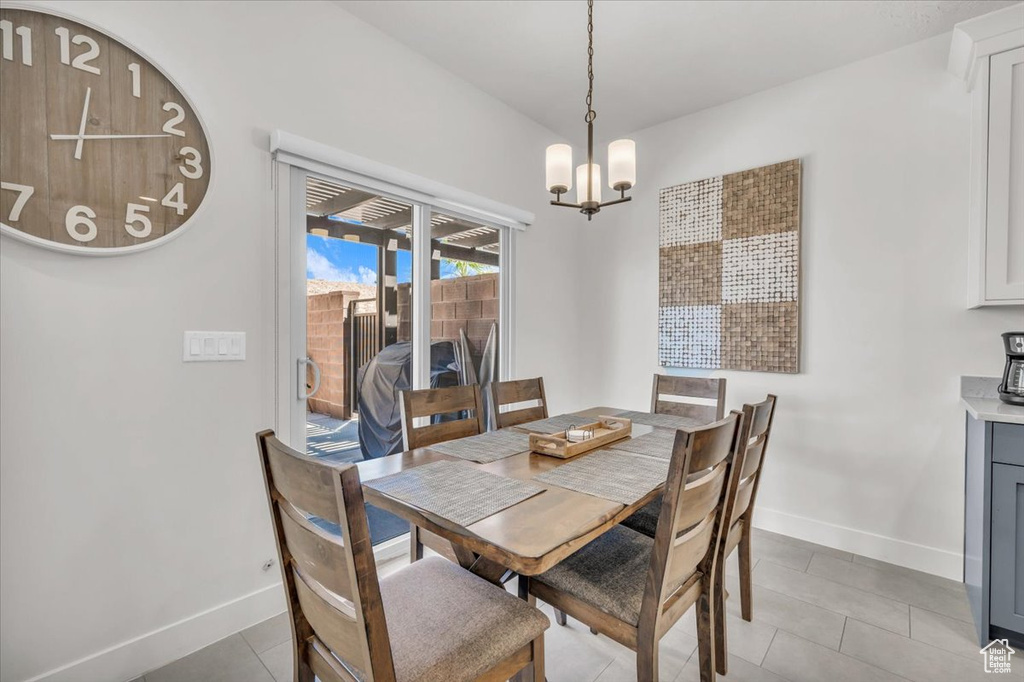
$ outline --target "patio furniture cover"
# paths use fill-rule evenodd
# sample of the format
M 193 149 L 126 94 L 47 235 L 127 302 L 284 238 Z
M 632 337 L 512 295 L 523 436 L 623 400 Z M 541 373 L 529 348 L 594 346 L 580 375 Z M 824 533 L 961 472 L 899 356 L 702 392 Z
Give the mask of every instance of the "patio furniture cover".
M 358 429 L 359 440 L 363 459 L 379 458 L 402 451 L 400 391 L 411 389 L 412 359 L 412 344 L 408 342 L 399 342 L 386 347 L 357 372 L 357 408 L 359 416 Z M 430 377 L 430 388 L 459 385 L 459 369 L 452 342 L 439 341 L 431 344 Z

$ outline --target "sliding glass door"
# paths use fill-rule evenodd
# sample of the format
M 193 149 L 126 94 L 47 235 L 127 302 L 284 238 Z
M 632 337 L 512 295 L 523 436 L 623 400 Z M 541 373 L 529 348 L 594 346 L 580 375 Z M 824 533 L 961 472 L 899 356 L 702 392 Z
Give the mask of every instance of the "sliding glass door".
M 341 464 L 379 458 L 402 451 L 399 392 L 415 388 L 478 384 L 486 392 L 489 382 L 508 375 L 510 291 L 501 253 L 511 245 L 510 230 L 449 211 L 438 210 L 414 196 L 343 178 L 292 168 L 290 178 L 288 243 L 279 238 L 279 260 L 289 264 L 288 340 L 295 376 L 291 387 L 278 388 L 287 400 L 288 440 L 293 447 L 321 460 Z M 373 507 L 368 508 L 372 542 L 400 544 L 398 537 L 408 531 L 408 523 Z

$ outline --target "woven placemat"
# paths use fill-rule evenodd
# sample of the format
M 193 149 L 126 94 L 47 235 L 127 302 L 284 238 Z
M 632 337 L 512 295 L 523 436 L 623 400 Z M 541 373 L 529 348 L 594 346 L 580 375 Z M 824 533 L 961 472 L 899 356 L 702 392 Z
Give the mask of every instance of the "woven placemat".
M 405 502 L 462 526 L 467 526 L 542 492 L 543 488 L 520 480 L 503 477 L 483 471 L 465 462 L 439 461 L 366 482 L 366 486 Z
M 428 447 L 432 450 L 456 457 L 481 463 L 487 463 L 499 460 L 520 453 L 529 451 L 529 435 L 525 433 L 511 430 L 501 430 L 434 444 Z
M 517 425 L 516 428 L 532 432 L 544 434 L 551 434 L 566 430 L 572 426 L 577 426 L 598 421 L 596 417 L 581 416 L 576 414 L 563 414 L 532 422 Z
M 641 456 L 617 450 L 599 450 L 557 467 L 535 477 L 538 481 L 628 505 L 633 504 L 666 481 L 669 465 L 667 460 Z
M 651 432 L 638 437 L 627 439 L 613 443 L 608 447 L 611 449 L 624 451 L 647 456 L 665 459 L 670 459 L 672 455 L 676 433 L 675 429 L 655 428 Z
M 647 412 L 625 411 L 614 416 L 630 419 L 634 423 L 663 428 L 674 429 L 686 427 L 695 427 L 704 426 L 710 423 L 697 419 L 679 416 L 651 413 Z

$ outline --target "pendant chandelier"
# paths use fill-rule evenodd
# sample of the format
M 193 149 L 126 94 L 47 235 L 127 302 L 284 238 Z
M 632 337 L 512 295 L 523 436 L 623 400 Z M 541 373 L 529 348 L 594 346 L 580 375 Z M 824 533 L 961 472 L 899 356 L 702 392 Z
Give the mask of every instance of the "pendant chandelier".
M 562 202 L 562 194 L 569 192 L 573 186 L 572 149 L 569 144 L 554 144 L 546 148 L 546 182 L 548 190 L 557 197 L 549 203 L 556 206 L 575 208 L 587 216 L 588 220 L 603 207 L 630 201 L 632 197 L 627 197 L 625 193 L 636 183 L 636 158 L 635 141 L 628 139 L 622 139 L 611 142 L 608 147 L 608 183 L 610 188 L 618 193 L 620 197 L 601 203 L 601 166 L 594 163 L 593 144 L 593 124 L 597 114 L 593 108 L 593 8 L 594 0 L 588 0 L 588 76 L 589 84 L 586 100 L 587 109 L 584 120 L 587 124 L 587 162 L 576 168 L 576 203 Z

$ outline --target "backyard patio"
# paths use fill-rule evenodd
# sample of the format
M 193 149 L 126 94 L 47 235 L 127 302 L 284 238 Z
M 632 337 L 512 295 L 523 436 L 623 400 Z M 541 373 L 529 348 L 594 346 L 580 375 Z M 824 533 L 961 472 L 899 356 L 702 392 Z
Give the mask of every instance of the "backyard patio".
M 306 433 L 307 454 L 333 463 L 354 463 L 362 460 L 358 436 L 358 418 L 345 420 L 318 413 L 308 412 L 307 417 Z

